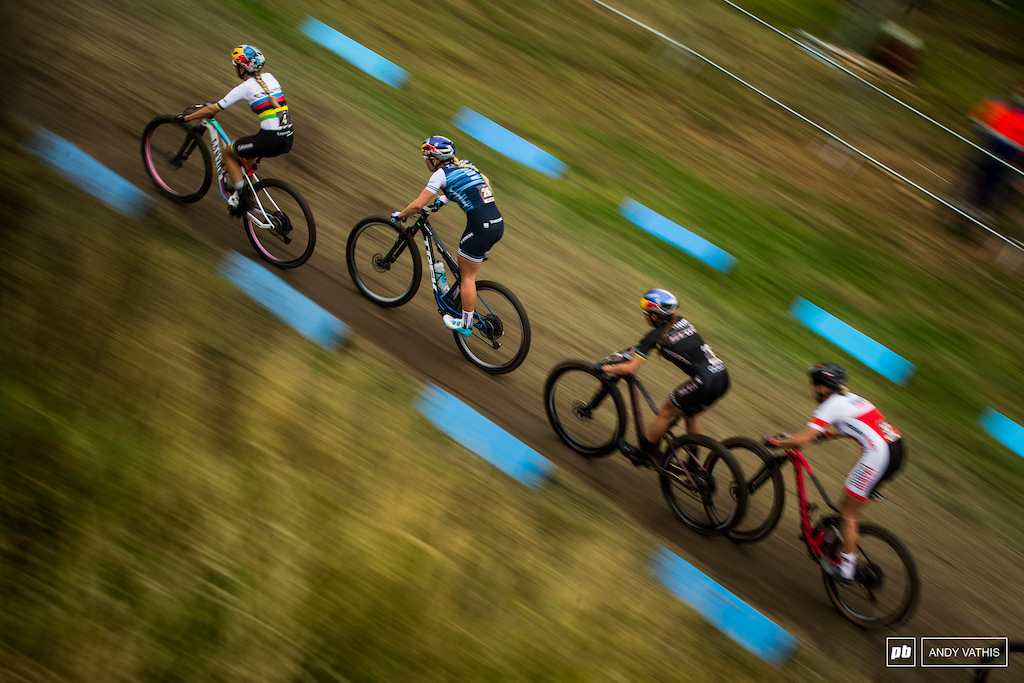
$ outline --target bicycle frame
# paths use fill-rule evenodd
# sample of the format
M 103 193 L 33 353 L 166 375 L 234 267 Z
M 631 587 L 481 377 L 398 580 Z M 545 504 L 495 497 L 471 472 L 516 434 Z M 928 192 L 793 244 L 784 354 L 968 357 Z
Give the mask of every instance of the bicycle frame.
M 638 396 L 642 395 L 650 409 L 655 415 L 659 415 L 659 409 L 640 379 L 634 374 L 616 376 L 620 379 L 624 379 L 629 387 L 629 397 L 633 411 L 634 425 L 638 444 L 645 433 L 645 429 L 642 407 Z M 687 483 L 679 476 L 679 472 L 664 469 L 659 462 L 652 460 L 651 463 L 654 469 L 659 473 L 674 479 L 683 484 Z M 668 448 L 672 450 L 672 442 L 675 438 L 670 426 L 664 436 Z M 681 471 L 686 475 L 689 485 L 697 486 L 689 469 L 685 467 Z M 703 469 L 703 465 L 699 466 Z
M 433 268 L 436 261 L 434 251 L 435 247 L 455 279 L 450 283 L 450 291 L 456 290 L 461 282 L 461 273 L 456 261 L 447 249 L 439 235 L 433 227 L 429 220 L 426 208 L 420 212 L 415 223 L 404 231 L 414 238 L 417 232 L 422 232 L 424 247 L 427 263 L 427 270 L 436 302 L 440 313 L 461 314 L 445 298 L 438 288 Z M 396 259 L 404 242 L 400 241 L 396 246 L 400 248 L 394 255 Z M 388 253 L 388 260 L 392 259 L 392 254 Z
M 214 118 L 205 118 L 194 128 L 203 131 L 210 130 L 209 140 L 214 159 L 217 175 L 221 183 L 222 195 L 226 186 L 227 171 L 223 159 L 223 153 L 221 149 L 221 139 L 226 146 L 230 146 L 232 142 L 220 124 Z M 243 175 L 252 190 L 253 181 L 259 182 L 259 178 L 255 176 L 254 168 L 250 167 L 239 159 L 241 165 L 243 169 Z
M 810 553 L 814 559 L 824 556 L 824 536 L 823 532 L 816 533 L 810 521 L 811 505 L 808 501 L 804 476 L 805 469 L 809 476 L 828 507 L 838 513 L 838 510 L 825 491 L 812 468 L 801 451 L 795 448 L 785 449 L 785 455 L 776 455 L 750 483 L 748 489 L 748 496 L 752 493 L 768 478 L 771 467 L 789 462 L 793 464 L 800 510 L 802 535 Z
M 269 219 L 268 214 L 280 211 L 280 207 L 268 193 L 264 192 L 264 198 L 273 208 L 269 212 L 263 205 L 261 198 L 256 192 L 254 185 L 261 182 L 255 172 L 259 159 L 251 166 L 239 157 L 239 163 L 243 171 L 243 177 L 253 195 L 255 204 L 259 211 L 250 211 L 246 215 L 254 227 L 268 230 L 272 230 L 276 227 Z M 225 145 L 230 146 L 232 142 L 220 124 L 214 118 L 205 118 L 196 128 L 200 128 L 204 131 L 210 129 L 210 144 L 223 197 L 226 201 L 230 195 L 226 193 L 228 175 L 223 160 L 223 153 L 221 149 L 221 140 Z

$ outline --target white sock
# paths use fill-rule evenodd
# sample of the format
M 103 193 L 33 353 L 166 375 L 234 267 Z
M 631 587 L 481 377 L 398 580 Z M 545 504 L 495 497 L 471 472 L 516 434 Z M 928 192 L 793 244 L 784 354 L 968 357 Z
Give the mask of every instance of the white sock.
M 857 557 L 856 553 L 850 553 L 840 552 L 841 560 L 841 568 L 844 578 L 848 579 L 852 579 L 855 574 Z
M 464 329 L 469 329 L 472 327 L 473 317 L 473 311 L 462 310 L 462 321 Z
M 240 190 L 245 186 L 244 179 L 238 179 L 240 180 L 234 182 L 233 186 L 236 191 Z

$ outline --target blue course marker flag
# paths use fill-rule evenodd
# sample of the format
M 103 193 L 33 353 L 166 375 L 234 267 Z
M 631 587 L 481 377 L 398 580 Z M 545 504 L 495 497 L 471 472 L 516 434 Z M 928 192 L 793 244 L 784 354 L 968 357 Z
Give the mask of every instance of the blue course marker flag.
M 796 638 L 748 605 L 693 566 L 663 547 L 659 546 L 651 571 L 652 575 L 717 628 L 747 649 L 767 661 L 777 666 L 785 662 L 798 643 Z
M 38 157 L 66 178 L 108 205 L 133 218 L 140 218 L 153 202 L 150 197 L 71 143 L 44 129 L 38 127 L 30 144 L 31 148 Z
M 555 466 L 543 456 L 536 452 L 458 399 L 431 384 L 426 384 L 422 390 L 415 408 L 455 441 L 487 460 L 507 474 L 528 485 L 537 488 L 544 484 Z
M 308 338 L 330 350 L 337 348 L 342 344 L 350 332 L 347 326 L 325 310 L 261 266 L 234 252 L 229 252 L 221 261 L 219 269 L 222 275 L 280 319 Z
M 566 173 L 568 166 L 558 159 L 512 132 L 464 106 L 458 113 L 453 121 L 453 125 L 469 135 L 497 151 L 552 178 L 559 178 Z
M 729 273 L 736 265 L 736 258 L 702 237 L 673 222 L 630 198 L 625 198 L 618 208 L 621 214 L 636 225 L 659 238 L 676 246 L 702 261 L 725 273 Z
M 898 384 L 905 385 L 915 371 L 915 366 L 894 352 L 808 301 L 798 297 L 791 306 L 788 312 L 809 328 L 846 351 L 872 369 Z
M 1000 442 L 1017 454 L 1024 457 L 1024 428 L 991 408 L 987 408 L 978 419 L 979 423 Z
M 401 88 L 408 77 L 408 73 L 403 69 L 329 26 L 308 16 L 300 23 L 299 30 L 308 37 L 328 49 L 334 52 L 354 65 L 378 79 L 396 88 Z

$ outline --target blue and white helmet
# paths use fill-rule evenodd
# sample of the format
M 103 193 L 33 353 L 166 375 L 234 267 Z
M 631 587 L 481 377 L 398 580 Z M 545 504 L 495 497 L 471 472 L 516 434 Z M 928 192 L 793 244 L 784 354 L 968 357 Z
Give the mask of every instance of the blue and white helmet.
M 678 306 L 678 300 L 667 290 L 655 288 L 647 291 L 640 299 L 640 307 L 645 313 L 662 318 L 668 317 L 675 313 Z
M 231 55 L 232 63 L 236 66 L 251 74 L 259 71 L 265 66 L 265 59 L 261 52 L 252 45 L 242 44 L 233 49 Z
M 441 161 L 447 161 L 455 156 L 455 150 L 454 143 L 448 138 L 441 136 L 430 136 L 421 146 L 422 155 L 426 158 L 432 158 Z

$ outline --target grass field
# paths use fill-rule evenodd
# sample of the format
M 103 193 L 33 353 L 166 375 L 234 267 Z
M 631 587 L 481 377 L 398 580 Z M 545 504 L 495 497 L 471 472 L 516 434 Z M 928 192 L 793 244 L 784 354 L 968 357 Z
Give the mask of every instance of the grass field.
M 4 182 L 0 195 L 21 229 L 5 232 L 6 269 L 1 303 L 13 325 L 4 328 L 5 364 L 0 384 L 3 559 L 0 572 L 0 667 L 3 680 L 259 680 L 632 680 L 688 677 L 692 680 L 817 680 L 813 655 L 803 654 L 776 671 L 704 623 L 647 574 L 653 542 L 594 493 L 561 476 L 538 494 L 510 480 L 450 441 L 410 409 L 420 384 L 359 339 L 336 355 L 316 348 L 271 318 L 214 274 L 208 248 L 159 218 L 133 223 L 65 185 L 3 137 Z M 88 246 L 65 226 L 78 222 L 91 228 Z M 70 196 L 75 208 L 52 200 Z M 380 429 L 366 430 L 367 414 Z
M 809 408 L 802 369 L 823 357 L 848 365 L 855 389 L 874 399 L 914 445 L 905 480 L 923 516 L 954 509 L 963 523 L 954 536 L 998 540 L 1011 554 L 1024 551 L 1019 494 L 1024 464 L 974 422 L 987 405 L 1024 424 L 1020 277 L 945 236 L 943 214 L 869 167 L 850 177 L 818 158 L 818 137 L 764 100 L 706 68 L 697 71 L 658 41 L 590 2 L 274 2 L 169 0 L 158 5 L 105 0 L 13 7 L 5 30 L 19 38 L 2 163 L 3 245 L 3 403 L 1 664 L 24 680 L 125 678 L 173 680 L 485 680 L 513 670 L 521 680 L 813 680 L 821 662 L 805 651 L 780 671 L 762 664 L 668 597 L 643 568 L 651 542 L 591 492 L 562 479 L 538 496 L 498 477 L 408 411 L 418 383 L 358 341 L 337 356 L 310 348 L 213 276 L 210 252 L 161 209 L 136 225 L 91 202 L 25 156 L 18 142 L 39 119 L 116 168 L 149 117 L 220 96 L 232 84 L 225 54 L 241 40 L 261 46 L 292 101 L 298 135 L 294 151 L 275 168 L 301 185 L 322 226 L 316 257 L 340 263 L 346 230 L 360 216 L 405 205 L 424 181 L 416 146 L 427 134 L 448 133 L 492 178 L 510 229 L 489 270 L 523 297 L 535 322 L 536 359 L 601 354 L 635 341 L 637 293 L 654 284 L 670 288 L 733 371 L 735 389 L 711 423 L 754 434 L 800 423 Z M 923 178 L 918 163 L 951 178 L 967 152 L 923 123 L 853 90 L 847 82 L 720 3 L 646 1 L 630 11 L 810 115 L 831 123 L 895 168 Z M 931 48 L 920 84 L 900 94 L 965 133 L 964 111 L 1020 73 L 1001 53 L 1019 43 L 1021 14 L 980 2 L 936 2 L 911 16 Z M 804 329 L 784 312 L 795 296 L 805 297 L 900 353 L 919 368 L 907 387 L 896 387 Z M 451 116 L 466 105 L 533 141 L 572 167 L 565 180 L 549 180 L 450 130 Z M 736 272 L 724 276 L 640 233 L 615 211 L 625 195 L 689 227 L 739 258 Z M 294 28 L 307 13 L 338 28 L 411 72 L 408 86 L 396 92 L 306 40 Z M 842 2 L 788 2 L 745 5 L 778 25 L 826 33 Z M 386 439 L 370 439 L 359 426 L 367 410 L 389 426 Z M 220 116 L 230 132 L 249 129 L 244 111 Z M 63 51 L 66 69 L 46 61 L 55 44 Z M 539 380 L 548 367 L 523 367 L 520 376 Z

